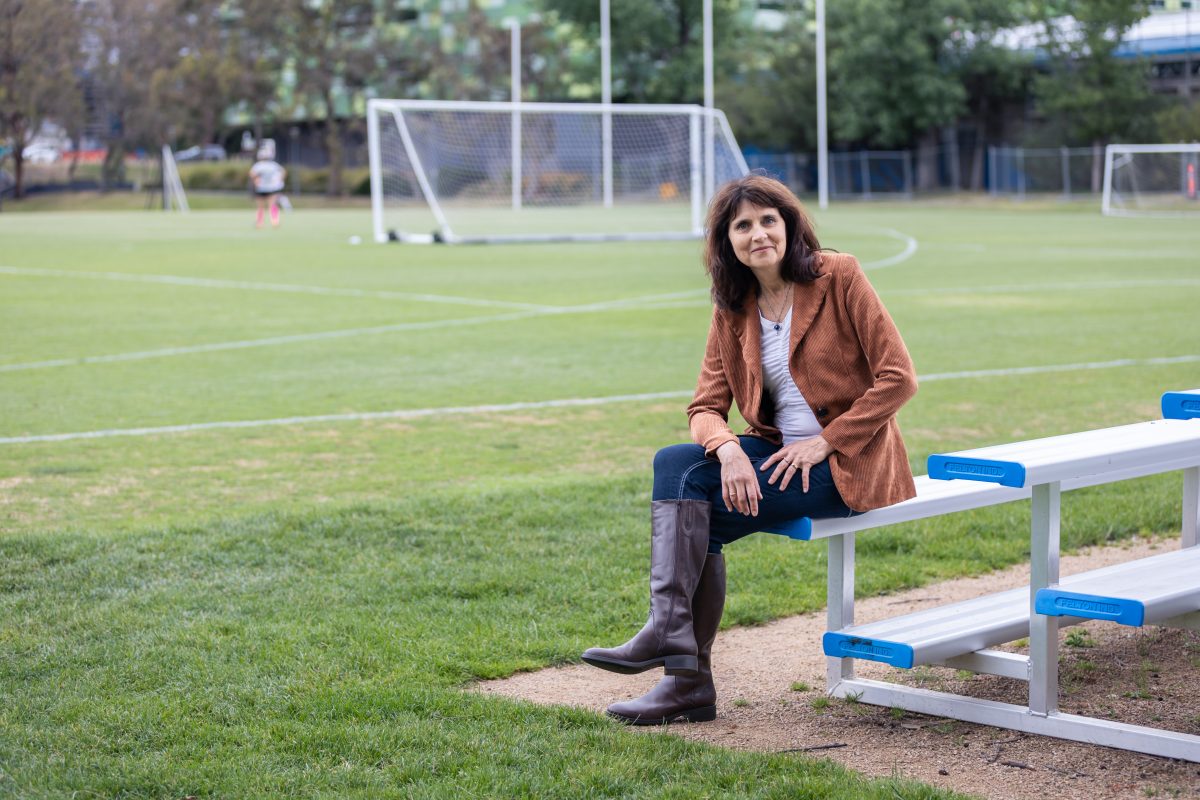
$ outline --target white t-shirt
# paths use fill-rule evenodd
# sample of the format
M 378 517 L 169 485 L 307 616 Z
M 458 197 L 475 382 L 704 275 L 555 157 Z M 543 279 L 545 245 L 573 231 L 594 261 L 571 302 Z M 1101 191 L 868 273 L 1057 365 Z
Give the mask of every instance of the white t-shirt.
M 775 426 L 782 432 L 784 444 L 819 435 L 822 427 L 795 383 L 789 370 L 791 313 L 790 308 L 782 323 L 778 325 L 766 318 L 759 312 L 761 335 L 761 354 L 764 383 L 775 405 Z
M 284 181 L 285 169 L 274 160 L 257 161 L 250 170 L 250 174 L 254 181 L 255 190 L 259 192 L 281 192 L 284 188 Z

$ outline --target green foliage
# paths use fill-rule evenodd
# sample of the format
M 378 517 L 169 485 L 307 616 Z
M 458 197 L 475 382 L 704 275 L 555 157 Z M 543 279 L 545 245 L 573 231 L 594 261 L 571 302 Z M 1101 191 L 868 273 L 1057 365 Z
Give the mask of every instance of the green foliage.
M 194 162 L 179 165 L 180 176 L 186 190 L 248 191 L 248 163 L 239 161 L 226 162 Z M 299 166 L 288 166 L 288 188 L 299 186 L 302 193 L 327 193 L 330 185 L 330 169 Z M 347 195 L 365 197 L 370 195 L 370 182 L 369 169 L 365 167 L 343 169 L 343 181 L 348 188 Z
M 700 103 L 703 99 L 702 73 L 702 9 L 701 4 L 676 0 L 613 0 L 611 7 L 612 92 L 614 102 L 658 103 Z M 563 21 L 574 25 L 573 35 L 594 45 L 599 39 L 598 5 L 592 0 L 542 0 L 543 9 L 555 11 Z M 736 0 L 713 0 L 713 14 L 715 37 L 729 37 L 745 24 L 736 16 L 740 7 Z M 725 74 L 734 70 L 741 54 L 730 46 L 730 39 L 726 38 L 723 45 L 716 45 L 716 74 Z M 588 73 L 578 77 L 592 86 L 592 100 L 600 99 L 600 55 L 594 50 Z
M 248 165 L 243 162 L 231 162 L 229 163 L 195 163 L 179 165 L 180 178 L 186 190 L 249 190 Z
M 809 30 L 810 16 L 807 10 L 792 10 L 785 13 L 782 31 L 775 32 L 737 26 L 720 30 L 724 46 L 746 55 L 735 63 L 717 72 L 714 89 L 718 105 L 728 116 L 740 142 L 765 149 L 786 152 L 810 151 L 816 149 L 816 95 L 815 70 L 810 67 L 815 62 L 815 38 Z
M 1191 142 L 1200 141 L 1200 103 L 1190 103 L 1180 102 L 1161 110 L 1156 116 L 1155 123 L 1161 141 L 1168 142 Z
M 850 0 L 829 5 L 829 43 L 830 121 L 834 139 L 867 142 L 878 147 L 904 147 L 927 130 L 952 123 L 965 110 L 966 92 L 948 58 L 956 12 L 966 11 L 966 5 L 958 0 Z
M 1043 25 L 1047 34 L 1051 71 L 1034 79 L 1034 90 L 1039 106 L 1045 114 L 1057 119 L 1069 144 L 1102 144 L 1121 139 L 1141 141 L 1153 138 L 1152 119 L 1158 103 L 1147 83 L 1147 62 L 1140 59 L 1120 59 L 1113 55 L 1130 27 L 1150 12 L 1146 0 L 1072 0 L 1067 3 L 1054 3 L 1053 13 L 1068 12 L 1077 24 L 1076 28 L 1062 17 L 1050 18 L 1051 9 L 1044 9 Z
M 15 197 L 20 198 L 24 191 L 22 150 L 37 133 L 43 122 L 53 120 L 75 130 L 83 115 L 83 100 L 76 72 L 81 60 L 80 26 L 74 9 L 69 3 L 25 3 L 8 0 L 0 5 L 0 143 L 10 144 Z
M 1095 643 L 1090 634 L 1086 629 L 1077 628 L 1069 630 L 1064 640 L 1066 645 L 1070 647 L 1085 648 L 1095 647 Z
M 322 168 L 306 168 L 302 167 L 297 170 L 296 180 L 299 184 L 302 192 L 311 193 L 332 194 L 332 169 L 328 167 Z M 370 197 L 370 182 L 369 169 L 365 167 L 343 168 L 341 175 L 342 185 L 346 188 L 345 193 L 353 196 Z M 294 186 L 293 180 L 289 175 L 289 184 Z

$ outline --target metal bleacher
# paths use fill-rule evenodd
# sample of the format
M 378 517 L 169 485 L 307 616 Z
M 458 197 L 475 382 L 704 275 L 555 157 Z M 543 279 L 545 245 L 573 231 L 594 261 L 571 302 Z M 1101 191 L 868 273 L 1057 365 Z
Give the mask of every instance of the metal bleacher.
M 1068 435 L 931 456 L 928 476 L 918 477 L 915 499 L 846 519 L 802 519 L 769 529 L 802 540 L 825 538 L 829 543 L 828 578 L 828 630 L 821 643 L 828 658 L 828 693 L 837 696 L 853 696 L 868 703 L 1200 762 L 1200 736 L 1063 713 L 1058 710 L 1058 628 L 1088 619 L 1200 629 L 1200 547 L 1196 547 L 1200 510 L 1200 390 L 1166 393 L 1161 400 L 1164 419 Z M 858 626 L 854 626 L 855 534 L 872 528 L 1020 500 L 1032 502 L 1030 586 Z M 1060 496 L 1062 491 L 1177 470 L 1184 472 L 1180 550 L 1059 579 Z M 995 702 L 855 677 L 853 663 L 861 658 L 904 668 L 934 663 L 1025 680 L 1029 686 L 1029 705 Z M 1029 637 L 1029 656 L 987 649 Z

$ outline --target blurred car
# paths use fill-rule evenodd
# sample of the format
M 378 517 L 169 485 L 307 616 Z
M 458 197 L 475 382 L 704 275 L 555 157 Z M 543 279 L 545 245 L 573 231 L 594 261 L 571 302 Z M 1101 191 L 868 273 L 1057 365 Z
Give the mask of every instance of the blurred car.
M 207 144 L 200 146 L 193 146 L 179 151 L 174 154 L 176 162 L 193 161 L 219 161 L 227 159 L 227 153 L 224 147 L 218 144 Z
M 58 148 L 51 145 L 39 143 L 35 143 L 25 147 L 22 151 L 22 157 L 24 161 L 35 164 L 44 164 L 55 163 L 61 159 L 61 153 Z

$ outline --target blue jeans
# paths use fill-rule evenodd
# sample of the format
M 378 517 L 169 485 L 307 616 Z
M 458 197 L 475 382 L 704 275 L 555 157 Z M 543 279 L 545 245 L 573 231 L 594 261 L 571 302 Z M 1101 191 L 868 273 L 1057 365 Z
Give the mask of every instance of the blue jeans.
M 671 445 L 658 451 L 654 460 L 653 500 L 704 500 L 712 503 L 708 553 L 719 553 L 724 545 L 775 524 L 806 516 L 810 518 L 851 516 L 854 512 L 845 505 L 833 481 L 828 459 L 810 468 L 809 492 L 802 491 L 801 475 L 797 473 L 785 491 L 779 489 L 782 477 L 771 486 L 766 482 L 774 470 L 758 471 L 760 464 L 780 448 L 766 440 L 751 436 L 740 436 L 740 443 L 758 474 L 762 494 L 757 517 L 726 510 L 722 494 L 720 462 L 714 458 L 705 458 L 704 447 L 694 444 Z

